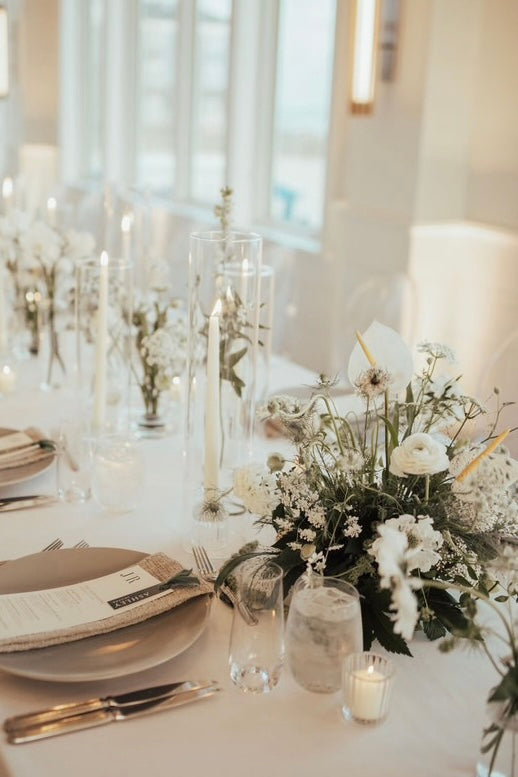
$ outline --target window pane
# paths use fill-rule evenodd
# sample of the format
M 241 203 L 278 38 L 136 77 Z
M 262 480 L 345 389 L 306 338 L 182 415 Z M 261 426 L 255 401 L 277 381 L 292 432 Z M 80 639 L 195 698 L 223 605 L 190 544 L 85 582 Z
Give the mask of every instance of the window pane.
M 86 128 L 85 169 L 86 177 L 98 179 L 102 176 L 103 162 L 104 113 L 103 107 L 104 95 L 104 39 L 105 35 L 104 0 L 91 0 L 88 4 L 88 13 L 86 35 L 87 69 L 88 77 L 86 81 L 86 99 L 85 116 L 89 118 L 85 123 Z
M 178 0 L 139 0 L 139 45 L 138 60 L 136 128 L 137 163 L 137 184 L 164 194 L 171 194 L 174 186 L 176 161 L 175 156 L 176 114 L 175 110 L 178 33 Z
M 334 44 L 335 0 L 281 0 L 279 27 L 277 77 L 273 140 L 271 215 L 275 221 L 286 222 L 314 230 L 321 227 L 324 196 L 327 139 L 331 91 Z
M 231 18 L 232 4 L 231 0 L 200 0 L 197 4 L 196 25 L 193 103 L 191 182 L 191 197 L 202 202 L 213 202 L 225 180 L 226 158 L 227 106 Z

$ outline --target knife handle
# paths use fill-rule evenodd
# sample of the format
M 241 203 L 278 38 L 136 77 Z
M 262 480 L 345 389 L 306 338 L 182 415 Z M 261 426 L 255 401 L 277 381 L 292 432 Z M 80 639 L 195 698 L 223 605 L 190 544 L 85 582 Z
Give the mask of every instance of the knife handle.
M 82 702 L 76 702 L 60 704 L 48 709 L 38 712 L 22 714 L 8 718 L 4 723 L 3 729 L 8 733 L 16 729 L 25 728 L 52 722 L 69 716 L 87 713 L 105 709 L 106 705 L 105 701 L 101 699 L 93 699 Z
M 99 710 L 95 712 L 88 712 L 82 715 L 76 715 L 58 720 L 54 722 L 41 725 L 28 727 L 7 732 L 7 739 L 9 743 L 16 744 L 29 742 L 56 736 L 63 734 L 95 727 L 109 723 L 114 719 L 113 712 L 103 710 Z

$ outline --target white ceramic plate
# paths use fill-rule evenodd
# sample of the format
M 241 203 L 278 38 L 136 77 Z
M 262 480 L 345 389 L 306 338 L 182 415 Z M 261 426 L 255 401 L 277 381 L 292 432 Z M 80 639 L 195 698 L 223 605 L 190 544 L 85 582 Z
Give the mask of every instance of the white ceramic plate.
M 0 487 L 12 485 L 31 479 L 44 472 L 51 466 L 54 461 L 56 455 L 54 451 L 49 450 L 47 455 L 43 458 L 38 459 L 37 461 L 27 463 L 20 466 L 11 468 L 4 470 L 0 470 Z M 5 428 L 0 428 L 0 437 L 18 430 Z
M 35 679 L 59 682 L 75 682 L 101 680 L 136 673 L 164 663 L 189 648 L 204 631 L 210 611 L 210 596 L 200 596 L 174 609 L 137 624 L 111 632 L 60 645 L 12 653 L 0 653 L 0 669 L 9 673 Z M 138 551 L 110 548 L 83 548 L 44 552 L 24 557 L 0 566 L 0 594 L 42 589 L 80 582 L 114 572 L 138 561 L 146 555 Z

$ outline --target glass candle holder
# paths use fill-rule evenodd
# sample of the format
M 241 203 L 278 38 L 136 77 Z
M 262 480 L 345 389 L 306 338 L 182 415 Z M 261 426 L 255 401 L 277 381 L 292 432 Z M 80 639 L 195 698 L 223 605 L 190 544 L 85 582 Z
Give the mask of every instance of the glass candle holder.
M 394 664 L 388 659 L 378 654 L 370 652 L 364 652 L 348 655 L 344 660 L 342 681 L 343 699 L 342 711 L 345 719 L 365 724 L 374 724 L 382 722 L 388 714 L 390 699 L 395 672 Z
M 204 491 L 225 492 L 231 487 L 233 469 L 250 458 L 254 426 L 260 315 L 260 287 L 262 252 L 262 237 L 252 233 L 205 232 L 192 234 L 190 239 L 185 443 L 186 459 L 195 464 L 190 470 L 188 487 L 195 499 L 203 482 Z
M 109 512 L 118 513 L 130 512 L 136 508 L 141 497 L 144 480 L 144 459 L 137 442 L 123 435 L 106 435 L 98 438 L 95 443 L 93 458 L 93 495 L 97 502 Z
M 259 328 L 259 345 L 257 352 L 256 404 L 261 404 L 266 400 L 269 394 L 269 389 L 273 338 L 274 316 L 275 286 L 275 277 L 274 268 L 268 265 L 262 265 L 260 275 L 260 282 L 259 297 L 260 301 Z
M 131 371 L 131 329 L 133 284 L 131 264 L 125 259 L 110 257 L 104 251 L 100 258 L 79 262 L 76 271 L 76 368 L 77 390 L 87 411 L 95 433 L 116 432 L 126 432 L 129 425 L 129 399 Z

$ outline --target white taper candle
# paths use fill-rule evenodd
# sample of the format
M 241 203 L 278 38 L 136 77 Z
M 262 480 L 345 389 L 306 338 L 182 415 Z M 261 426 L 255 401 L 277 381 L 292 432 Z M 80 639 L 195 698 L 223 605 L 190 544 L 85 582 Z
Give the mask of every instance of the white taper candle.
M 103 251 L 100 257 L 100 268 L 97 323 L 95 370 L 94 411 L 93 423 L 95 429 L 100 430 L 104 427 L 105 420 L 107 375 L 108 310 L 108 272 L 109 258 L 107 252 Z
M 204 487 L 206 491 L 217 490 L 219 486 L 220 429 L 220 360 L 219 356 L 220 340 L 219 318 L 221 311 L 221 301 L 218 300 L 209 319 L 207 358 L 207 378 L 205 408 L 205 453 L 204 476 Z

